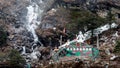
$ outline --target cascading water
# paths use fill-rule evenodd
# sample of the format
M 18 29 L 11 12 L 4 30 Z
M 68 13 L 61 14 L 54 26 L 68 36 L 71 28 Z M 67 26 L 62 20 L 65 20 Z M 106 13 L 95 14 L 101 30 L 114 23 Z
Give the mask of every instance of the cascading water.
M 25 54 L 26 52 L 26 47 L 24 46 L 22 47 L 23 51 L 22 54 Z
M 29 0 L 29 5 L 25 8 L 27 9 L 26 22 L 24 23 L 25 27 L 29 32 L 30 33 L 32 34 L 34 40 L 34 44 L 31 45 L 33 46 L 28 45 L 31 47 L 32 52 L 29 56 L 31 57 L 29 58 L 36 59 L 37 59 L 37 54 L 33 47 L 35 46 L 33 45 L 37 45 L 38 44 L 35 44 L 39 42 L 42 46 L 42 43 L 38 40 L 38 36 L 36 34 L 35 30 L 38 26 L 38 24 L 39 26 L 41 22 L 41 18 L 44 11 L 44 6 L 45 6 L 43 1 L 41 0 L 36 0 L 39 2 L 37 2 L 33 0 Z M 26 54 L 25 48 L 26 50 L 25 46 L 23 46 L 23 50 L 22 54 Z M 39 6 L 40 3 L 41 5 L 42 3 L 43 7 Z
M 29 35 L 33 37 L 28 37 L 31 39 L 33 38 L 35 40 L 33 42 L 29 42 L 29 43 L 33 44 L 28 46 L 32 48 L 29 50 L 33 52 L 32 53 L 31 52 L 29 56 L 31 57 L 29 58 L 36 59 L 37 59 L 37 55 L 41 56 L 40 55 L 40 54 L 37 49 L 37 43 L 38 43 L 42 46 L 44 45 L 39 41 L 38 36 L 37 36 L 35 31 L 38 26 L 40 25 L 41 21 L 41 19 L 45 11 L 49 8 L 50 8 L 50 5 L 55 1 L 53 0 L 28 0 L 29 4 L 26 8 L 27 9 L 27 13 L 25 17 L 26 19 L 25 23 L 24 21 L 25 29 L 27 29 L 28 33 L 32 33 Z M 23 51 L 22 54 L 26 54 L 25 48 L 26 49 L 28 48 L 24 46 L 23 45 L 23 49 L 22 47 Z
M 37 3 L 30 1 L 30 4 L 27 8 L 28 12 L 27 13 L 27 17 L 26 15 L 27 22 L 26 26 L 27 30 L 31 32 L 34 38 L 34 42 L 38 42 L 38 38 L 35 32 L 35 30 L 37 27 L 41 22 L 41 20 L 42 14 L 44 10 L 43 9 L 39 9 L 41 8 L 37 5 Z M 40 3 L 45 3 L 41 0 L 39 0 Z M 39 16 L 39 21 L 38 19 Z
M 32 33 L 32 34 L 34 38 L 34 42 L 37 42 L 41 44 L 42 45 L 43 45 L 38 39 L 37 35 L 36 34 L 35 30 L 38 26 L 39 24 L 40 26 L 42 16 L 43 16 L 44 11 L 48 8 L 50 8 L 50 5 L 55 1 L 53 0 L 44 0 L 46 1 L 40 0 L 29 0 L 30 3 L 28 7 L 27 8 L 27 16 L 26 17 L 27 23 L 25 23 L 27 30 Z

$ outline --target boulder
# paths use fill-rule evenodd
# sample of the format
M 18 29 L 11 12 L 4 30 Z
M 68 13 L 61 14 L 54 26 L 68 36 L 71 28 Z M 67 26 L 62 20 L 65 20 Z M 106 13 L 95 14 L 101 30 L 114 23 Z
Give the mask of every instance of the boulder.
M 11 35 L 8 37 L 10 41 L 11 40 L 14 38 L 14 35 Z

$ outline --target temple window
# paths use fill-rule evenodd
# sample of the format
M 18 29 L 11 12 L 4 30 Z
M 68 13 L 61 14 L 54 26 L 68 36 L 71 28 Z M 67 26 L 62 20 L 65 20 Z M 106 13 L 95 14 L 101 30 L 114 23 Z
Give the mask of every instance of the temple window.
M 73 50 L 71 47 L 70 50 Z
M 80 48 L 80 52 L 82 49 L 83 48 Z
M 82 49 L 85 50 L 85 48 Z
M 68 47 L 67 50 L 70 50 Z
M 79 50 L 79 48 L 76 49 Z
M 89 52 L 90 51 L 93 49 L 89 48 Z
M 86 48 L 86 51 L 88 51 L 88 48 Z

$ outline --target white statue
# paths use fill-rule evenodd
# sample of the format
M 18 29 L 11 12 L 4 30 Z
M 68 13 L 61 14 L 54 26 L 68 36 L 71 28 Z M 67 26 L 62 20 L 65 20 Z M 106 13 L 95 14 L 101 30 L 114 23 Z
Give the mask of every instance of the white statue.
M 77 42 L 84 42 L 84 36 L 80 30 L 78 37 L 77 35 Z

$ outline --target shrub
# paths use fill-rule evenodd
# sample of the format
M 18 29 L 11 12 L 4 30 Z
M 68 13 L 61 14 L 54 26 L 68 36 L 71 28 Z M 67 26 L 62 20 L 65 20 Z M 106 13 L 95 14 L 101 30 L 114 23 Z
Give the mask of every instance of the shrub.
M 114 53 L 120 54 L 120 40 L 118 41 L 117 41 L 114 51 Z
M 7 34 L 3 28 L 1 26 L 0 28 L 0 45 L 4 45 L 6 42 L 7 38 Z
M 25 59 L 22 57 L 18 51 L 13 49 L 13 51 L 12 49 L 9 56 L 10 62 L 10 66 L 13 68 L 19 67 L 17 68 L 23 68 L 23 67 L 25 63 Z
M 76 10 L 78 11 L 74 10 L 71 10 L 70 15 L 70 23 L 66 24 L 66 27 L 69 31 L 69 33 L 73 33 L 74 35 L 78 33 L 80 32 L 78 31 L 86 32 L 90 30 L 91 30 L 92 36 L 90 37 L 93 37 L 94 33 L 93 34 L 94 30 L 95 29 L 101 26 L 106 24 L 108 22 L 106 18 L 102 18 L 96 14 L 86 10 L 78 10 L 80 11 Z M 73 35 L 72 37 L 74 37 Z M 70 36 L 71 38 L 71 35 Z

